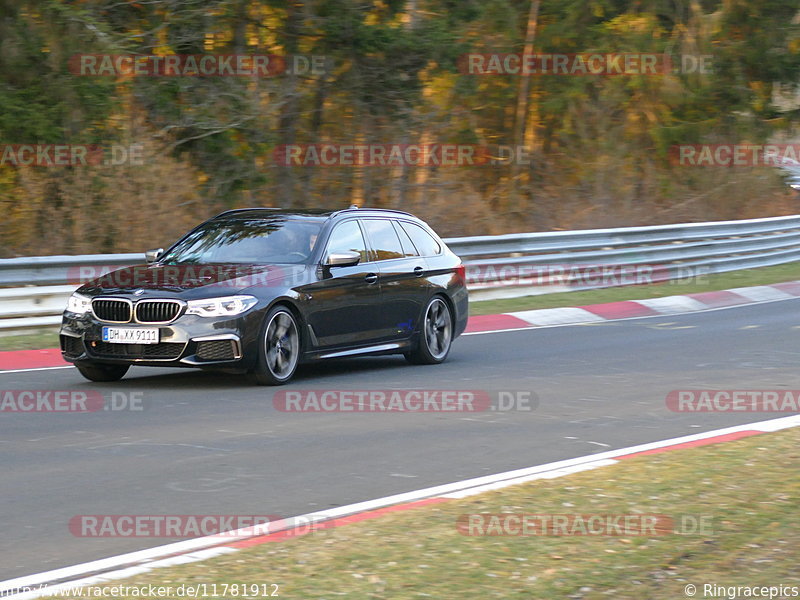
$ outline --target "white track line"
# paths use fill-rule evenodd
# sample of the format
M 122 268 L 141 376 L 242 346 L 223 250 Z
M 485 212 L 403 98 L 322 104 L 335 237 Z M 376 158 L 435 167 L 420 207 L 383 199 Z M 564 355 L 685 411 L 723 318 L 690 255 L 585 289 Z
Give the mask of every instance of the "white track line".
M 8 370 L 0 370 L 0 374 L 21 373 L 26 372 L 43 371 L 74 368 L 73 365 L 66 365 L 62 366 L 47 367 L 33 368 L 20 369 Z

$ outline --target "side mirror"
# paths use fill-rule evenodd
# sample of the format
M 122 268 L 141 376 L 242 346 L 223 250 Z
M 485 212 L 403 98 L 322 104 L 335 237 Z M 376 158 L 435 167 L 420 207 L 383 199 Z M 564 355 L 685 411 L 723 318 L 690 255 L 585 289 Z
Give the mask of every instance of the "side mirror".
M 160 249 L 149 250 L 145 252 L 145 257 L 148 264 L 156 261 L 163 254 L 164 250 L 163 248 L 158 248 Z
M 344 251 L 346 252 L 331 253 L 326 256 L 324 263 L 324 265 L 331 267 L 353 266 L 358 264 L 361 258 L 360 253 L 351 251 Z

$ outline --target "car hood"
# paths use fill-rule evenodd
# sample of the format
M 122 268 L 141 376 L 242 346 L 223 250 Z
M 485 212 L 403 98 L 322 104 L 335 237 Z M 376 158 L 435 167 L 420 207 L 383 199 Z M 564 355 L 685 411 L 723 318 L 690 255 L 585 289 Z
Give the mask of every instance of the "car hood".
M 248 289 L 261 287 L 280 288 L 294 287 L 295 282 L 303 281 L 309 268 L 305 265 L 284 265 L 280 264 L 264 265 L 218 264 L 194 265 L 190 264 L 172 265 L 149 264 L 132 266 L 116 270 L 85 283 L 78 291 L 90 295 L 124 295 L 133 294 L 137 297 L 164 297 L 201 298 L 236 294 Z

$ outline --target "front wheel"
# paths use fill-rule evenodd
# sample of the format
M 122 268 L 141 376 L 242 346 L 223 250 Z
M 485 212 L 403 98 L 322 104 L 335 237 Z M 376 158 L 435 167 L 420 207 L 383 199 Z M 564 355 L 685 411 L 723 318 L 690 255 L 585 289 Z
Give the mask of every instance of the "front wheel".
M 268 313 L 262 333 L 257 364 L 252 373 L 252 380 L 258 385 L 281 385 L 289 381 L 295 373 L 299 360 L 301 349 L 299 332 L 295 318 L 289 310 L 282 306 L 277 306 Z
M 425 310 L 417 347 L 413 350 L 404 354 L 405 358 L 412 364 L 437 364 L 443 362 L 449 353 L 452 341 L 452 320 L 450 310 L 446 302 L 441 297 L 437 296 L 430 300 Z
M 83 377 L 90 381 L 99 382 L 110 382 L 120 380 L 128 371 L 130 365 L 109 365 L 93 363 L 76 363 L 75 365 Z

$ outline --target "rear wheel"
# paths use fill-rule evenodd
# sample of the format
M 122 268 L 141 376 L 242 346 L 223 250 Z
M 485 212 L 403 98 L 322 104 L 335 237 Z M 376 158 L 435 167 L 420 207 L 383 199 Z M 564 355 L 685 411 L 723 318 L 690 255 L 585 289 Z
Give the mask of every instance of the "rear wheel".
M 443 298 L 435 295 L 426 306 L 417 347 L 413 350 L 404 354 L 405 358 L 412 364 L 437 364 L 443 362 L 449 353 L 452 341 L 452 320 L 450 310 Z
M 83 377 L 90 381 L 101 382 L 110 382 L 120 380 L 128 371 L 130 365 L 114 365 L 91 363 L 76 363 L 75 365 Z
M 254 382 L 260 385 L 280 385 L 289 381 L 295 373 L 299 360 L 301 348 L 299 330 L 295 318 L 289 310 L 282 306 L 277 306 L 268 313 L 262 333 L 257 364 L 251 375 Z

